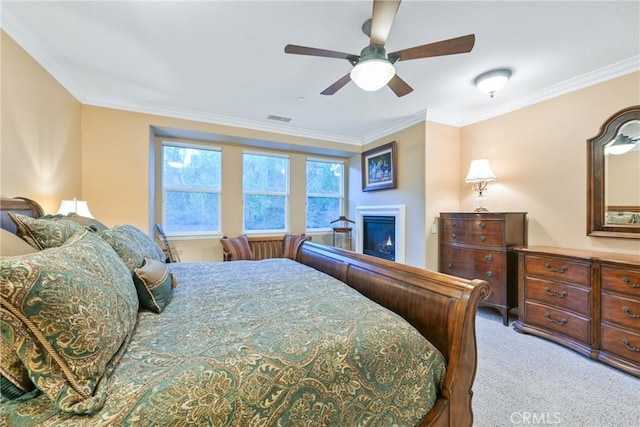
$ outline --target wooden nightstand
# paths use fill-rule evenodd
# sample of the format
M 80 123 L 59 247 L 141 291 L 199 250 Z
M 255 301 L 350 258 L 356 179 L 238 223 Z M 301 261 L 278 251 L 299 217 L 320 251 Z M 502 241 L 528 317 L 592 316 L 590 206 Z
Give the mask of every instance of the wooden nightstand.
M 517 289 L 517 256 L 513 249 L 517 246 L 526 245 L 526 212 L 508 212 L 466 213 L 440 213 L 439 232 L 439 271 L 448 274 L 469 279 L 482 279 L 487 281 L 492 289 L 487 300 L 481 300 L 479 305 L 492 307 L 501 312 L 504 326 L 508 325 L 508 311 L 518 304 Z

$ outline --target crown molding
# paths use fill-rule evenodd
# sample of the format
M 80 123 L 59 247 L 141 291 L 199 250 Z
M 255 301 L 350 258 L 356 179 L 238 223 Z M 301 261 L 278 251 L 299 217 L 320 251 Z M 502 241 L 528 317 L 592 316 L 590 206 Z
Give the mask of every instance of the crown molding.
M 367 135 L 363 138 L 362 144 L 364 145 L 385 137 L 393 133 L 401 131 L 426 120 L 428 110 L 424 109 L 412 115 L 403 117 L 390 125 L 379 129 Z
M 0 7 L 2 11 L 1 18 L 1 28 L 59 83 L 82 104 L 87 97 L 88 91 L 77 79 L 67 72 L 63 64 L 52 56 L 44 47 L 43 49 L 44 44 L 36 35 L 25 26 L 22 23 L 14 13 L 10 2 L 2 1 Z
M 640 55 L 638 55 L 575 77 L 559 83 L 534 92 L 515 101 L 495 108 L 479 110 L 467 115 L 455 117 L 439 117 L 435 111 L 434 120 L 438 121 L 438 119 L 457 127 L 462 127 L 498 116 L 529 106 L 578 90 L 619 77 L 635 72 L 640 71 Z M 434 113 L 431 109 L 429 113 Z
M 278 124 L 264 123 L 260 121 L 252 120 L 188 109 L 178 108 L 157 104 L 149 104 L 125 102 L 118 100 L 94 97 L 88 97 L 83 104 L 101 107 L 110 108 L 138 113 L 155 115 L 226 126 L 280 134 L 285 135 L 340 143 L 359 146 L 363 144 L 362 139 L 337 134 L 287 126 Z
M 436 110 L 426 109 L 398 121 L 387 127 L 381 128 L 365 137 L 363 143 L 368 143 L 405 129 L 423 120 L 434 122 L 456 127 L 462 127 L 498 116 L 532 105 L 621 76 L 640 71 L 640 55 L 638 55 L 567 80 L 532 93 L 515 101 L 495 108 L 478 110 L 466 115 L 456 115 L 441 113 Z
M 8 34 L 73 96 L 82 104 L 148 114 L 158 115 L 260 131 L 360 146 L 408 128 L 422 121 L 426 120 L 457 127 L 462 127 L 514 111 L 571 92 L 640 70 L 640 55 L 621 61 L 534 92 L 513 102 L 494 108 L 478 110 L 465 115 L 444 114 L 432 109 L 424 109 L 413 114 L 403 117 L 360 138 L 251 120 L 193 110 L 176 108 L 162 105 L 136 103 L 89 96 L 89 91 L 71 74 L 67 71 L 65 64 L 55 58 L 43 47 L 44 43 L 20 21 L 11 9 L 11 3 L 3 0 L 0 4 L 0 28 Z

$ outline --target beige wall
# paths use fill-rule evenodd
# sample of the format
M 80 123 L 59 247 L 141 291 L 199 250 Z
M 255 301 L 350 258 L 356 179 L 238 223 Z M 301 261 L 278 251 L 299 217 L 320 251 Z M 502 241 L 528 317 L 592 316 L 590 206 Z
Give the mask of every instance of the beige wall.
M 155 143 L 152 127 L 182 129 L 215 136 L 226 135 L 221 142 L 211 142 L 223 150 L 222 222 L 225 235 L 234 236 L 242 233 L 242 182 L 241 175 L 242 149 L 247 147 L 232 141 L 236 137 L 265 140 L 296 145 L 302 151 L 309 147 L 325 147 L 331 149 L 359 151 L 359 147 L 280 135 L 185 120 L 83 105 L 82 136 L 83 145 L 82 166 L 83 196 L 90 204 L 92 213 L 108 225 L 128 223 L 152 233 L 152 226 L 159 218 L 153 216 L 154 204 L 150 195 L 154 182 L 151 150 Z M 302 153 L 291 152 L 291 209 L 290 226 L 293 233 L 304 233 L 306 191 L 304 162 L 307 156 Z M 222 260 L 222 253 L 218 237 L 201 240 L 186 240 L 172 241 L 183 261 Z M 320 235 L 313 238 L 322 241 L 327 241 L 326 237 Z
M 397 189 L 362 192 L 361 163 L 361 154 L 349 158 L 349 212 L 348 217 L 355 220 L 355 211 L 357 206 L 396 205 L 404 204 L 406 208 L 406 264 L 424 267 L 425 255 L 425 194 L 425 121 L 411 127 L 385 137 L 363 147 L 363 151 L 377 147 L 392 141 L 396 141 L 397 170 Z M 354 234 L 354 248 L 356 237 Z
M 0 194 L 4 197 L 24 196 L 37 200 L 47 212 L 55 212 L 59 207 L 61 199 L 82 198 L 81 161 L 81 104 L 4 32 L 0 30 L 1 56 L 1 87 Z
M 428 121 L 425 128 L 425 140 L 426 144 L 425 157 L 425 205 L 426 253 L 425 268 L 438 271 L 438 235 L 432 233 L 432 226 L 436 226 L 440 212 L 455 212 L 460 210 L 460 190 L 459 181 L 461 172 L 460 161 L 460 143 L 461 129 Z
M 2 196 L 28 196 L 40 201 L 48 212 L 56 212 L 60 199 L 78 197 L 88 200 L 94 215 L 108 224 L 131 223 L 149 232 L 153 223 L 152 208 L 153 168 L 150 160 L 154 138 L 152 126 L 229 136 L 228 157 L 238 156 L 237 140 L 266 140 L 298 147 L 301 151 L 318 146 L 350 153 L 348 196 L 350 217 L 354 217 L 356 205 L 407 204 L 408 230 L 407 263 L 437 269 L 437 236 L 430 234 L 431 225 L 440 211 L 473 210 L 473 193 L 464 179 L 470 160 L 487 156 L 498 178 L 489 189 L 488 208 L 494 211 L 527 211 L 529 215 L 529 243 L 630 253 L 640 253 L 640 239 L 590 238 L 586 236 L 586 140 L 597 133 L 601 124 L 615 111 L 640 102 L 640 72 L 628 75 L 459 129 L 426 121 L 361 147 L 219 125 L 82 105 L 71 95 L 9 37 L 1 31 L 2 126 L 0 186 Z M 398 189 L 365 193 L 361 191 L 360 152 L 393 140 L 398 142 L 399 172 Z M 223 172 L 225 182 L 223 216 L 229 234 L 240 233 L 241 223 L 237 209 L 238 168 L 226 163 Z M 187 260 L 219 259 L 219 246 L 212 240 L 177 241 Z M 292 207 L 292 231 L 297 232 L 301 227 L 304 210 L 302 201 Z M 292 191 L 299 184 L 304 180 L 293 178 Z M 301 170 L 292 170 L 297 177 Z
M 633 73 L 494 118 L 462 128 L 459 180 L 462 210 L 473 210 L 473 194 L 469 185 L 463 182 L 470 160 L 487 157 L 498 179 L 489 186 L 487 207 L 492 211 L 528 211 L 529 224 L 528 229 L 529 245 L 541 245 L 640 254 L 640 239 L 630 239 L 591 237 L 586 236 L 586 204 L 587 188 L 586 165 L 586 140 L 596 135 L 604 121 L 617 111 L 629 106 L 640 104 L 640 73 Z

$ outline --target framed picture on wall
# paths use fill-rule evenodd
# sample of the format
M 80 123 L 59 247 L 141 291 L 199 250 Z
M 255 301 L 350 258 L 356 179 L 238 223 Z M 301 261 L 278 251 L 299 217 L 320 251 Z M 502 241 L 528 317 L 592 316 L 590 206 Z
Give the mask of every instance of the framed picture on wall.
M 369 191 L 396 188 L 397 167 L 396 166 L 396 142 L 393 141 L 379 147 L 363 152 L 361 157 L 362 161 L 362 191 Z

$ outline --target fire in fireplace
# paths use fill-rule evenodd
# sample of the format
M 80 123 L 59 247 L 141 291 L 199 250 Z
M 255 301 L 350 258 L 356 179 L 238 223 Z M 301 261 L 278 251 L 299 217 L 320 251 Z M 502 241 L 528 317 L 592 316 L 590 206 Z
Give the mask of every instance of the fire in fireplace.
M 363 216 L 363 253 L 392 261 L 395 261 L 395 216 Z

